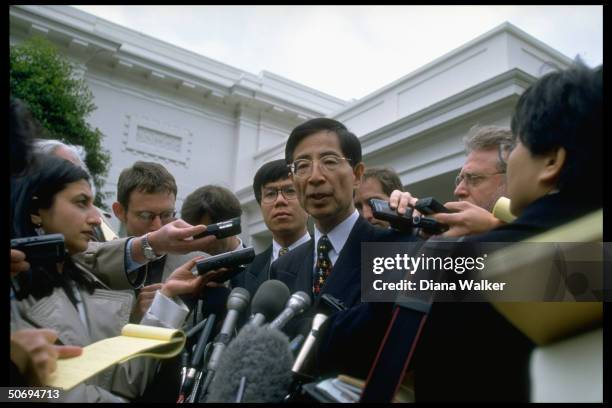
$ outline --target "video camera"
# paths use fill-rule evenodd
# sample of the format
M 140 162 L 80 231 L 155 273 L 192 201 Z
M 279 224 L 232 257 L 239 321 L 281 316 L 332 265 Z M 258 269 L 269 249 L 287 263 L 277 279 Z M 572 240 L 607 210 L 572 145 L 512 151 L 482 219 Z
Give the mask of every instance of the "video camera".
M 11 249 L 19 250 L 25 254 L 27 262 L 33 267 L 48 265 L 54 265 L 65 260 L 67 253 L 65 249 L 65 243 L 63 234 L 49 234 L 45 235 L 11 239 Z M 20 283 L 31 281 L 32 270 L 29 270 L 11 278 L 11 283 L 17 299 L 23 299 L 27 294 L 27 290 L 23 288 Z
M 206 258 L 196 263 L 197 271 L 193 271 L 195 275 L 203 275 L 207 272 L 221 268 L 226 268 L 230 269 L 230 272 L 212 280 L 219 283 L 220 283 L 230 279 L 237 274 L 243 271 L 249 263 L 251 263 L 255 255 L 254 249 L 251 246 L 240 250 L 224 253 Z
M 49 234 L 45 235 L 35 236 L 30 237 L 11 239 L 11 249 L 19 250 L 25 254 L 27 263 L 36 264 L 47 263 L 52 264 L 63 261 L 66 256 L 65 244 L 63 234 Z
M 387 201 L 372 198 L 368 201 L 375 218 L 388 222 L 392 228 L 402 232 L 412 232 L 413 228 L 420 228 L 426 233 L 433 235 L 442 234 L 450 228 L 447 225 L 430 218 L 413 214 L 413 209 L 408 208 L 403 215 L 397 213 L 397 211 L 392 209 Z M 417 201 L 416 208 L 424 214 L 432 214 L 438 212 L 450 212 L 445 207 L 432 197 L 428 197 Z
M 207 230 L 200 234 L 193 237 L 196 239 L 211 235 L 213 235 L 218 239 L 220 239 L 240 234 L 241 232 L 241 221 L 240 217 L 236 217 L 229 220 L 223 221 L 215 224 L 211 224 L 207 226 Z

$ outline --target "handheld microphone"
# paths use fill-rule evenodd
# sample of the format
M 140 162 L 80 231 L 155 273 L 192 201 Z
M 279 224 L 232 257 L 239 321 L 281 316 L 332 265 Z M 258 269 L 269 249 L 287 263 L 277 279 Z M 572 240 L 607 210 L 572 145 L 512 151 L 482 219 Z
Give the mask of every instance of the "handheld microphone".
M 269 324 L 269 328 L 279 330 L 283 328 L 286 324 L 289 321 L 295 316 L 303 312 L 310 307 L 311 303 L 311 297 L 306 293 L 302 291 L 298 291 L 292 295 L 287 302 L 284 310 Z
M 229 345 L 221 357 L 217 372 L 211 383 L 206 402 L 235 402 L 239 395 L 241 402 L 252 403 L 270 403 L 281 402 L 287 392 L 292 380 L 291 369 L 293 358 L 289 349 L 289 340 L 287 336 L 278 330 L 249 325 L 245 325 L 236 337 Z
M 182 384 L 177 403 L 183 403 L 191 391 L 198 375 L 198 368 L 199 360 L 201 360 L 204 348 L 210 336 L 215 322 L 216 316 L 211 313 L 206 320 L 204 328 L 201 333 L 193 355 L 190 367 L 185 367 L 186 372 Z
M 266 280 L 258 289 L 253 298 L 251 308 L 253 313 L 248 324 L 255 326 L 260 326 L 267 321 L 271 320 L 281 312 L 290 295 L 288 287 L 282 282 L 278 280 Z
M 495 204 L 492 211 L 493 215 L 500 220 L 507 223 L 513 222 L 517 217 L 511 213 L 510 208 L 510 200 L 505 197 L 500 197 Z
M 214 342 L 213 349 L 207 368 L 211 371 L 215 371 L 220 358 L 228 343 L 237 324 L 240 313 L 248 307 L 250 299 L 250 294 L 245 288 L 237 287 L 232 290 L 227 301 L 227 314 L 221 329 Z
M 186 338 L 190 338 L 206 325 L 207 321 L 206 317 L 205 319 L 204 319 L 200 322 L 187 331 L 186 336 Z
M 298 355 L 293 365 L 292 370 L 293 373 L 299 375 L 304 375 L 305 364 L 311 352 L 318 337 L 320 328 L 327 318 L 328 316 L 321 313 L 317 313 L 314 317 L 311 330 Z

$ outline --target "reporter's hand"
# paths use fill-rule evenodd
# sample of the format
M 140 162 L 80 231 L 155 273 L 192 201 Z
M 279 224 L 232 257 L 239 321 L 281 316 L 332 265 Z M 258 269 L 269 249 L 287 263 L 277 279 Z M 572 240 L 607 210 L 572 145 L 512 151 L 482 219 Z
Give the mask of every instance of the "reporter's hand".
M 10 273 L 12 277 L 19 273 L 28 271 L 30 268 L 30 264 L 26 260 L 26 255 L 22 251 L 11 249 L 11 254 Z
M 399 190 L 394 190 L 390 196 L 389 202 L 391 209 L 396 209 L 399 214 L 403 215 L 409 207 L 413 209 L 418 199 L 414 197 L 408 192 L 403 192 Z M 418 212 L 415 212 L 414 215 L 418 215 Z
M 159 229 L 153 232 L 149 233 L 149 243 L 159 256 L 166 253 L 183 254 L 194 251 L 202 251 L 209 246 L 212 241 L 216 239 L 213 235 L 197 239 L 193 239 L 193 235 L 200 234 L 206 230 L 206 225 L 198 225 L 194 226 L 180 219 L 174 221 L 163 226 Z
M 217 287 L 228 287 L 229 280 L 224 279 L 224 275 L 228 274 L 232 270 L 228 268 L 223 267 L 218 269 L 207 272 L 204 276 L 206 282 L 204 286 L 213 288 Z M 221 282 L 217 282 L 222 279 L 224 280 Z
M 171 297 L 184 294 L 198 294 L 203 286 L 207 281 L 203 278 L 207 275 L 197 276 L 193 275 L 192 270 L 196 265 L 196 262 L 204 258 L 202 255 L 187 262 L 173 271 L 166 281 L 162 285 L 160 291 L 164 296 Z
M 11 333 L 10 353 L 11 359 L 27 380 L 29 385 L 36 386 L 40 386 L 44 385 L 48 377 L 57 368 L 57 358 L 63 358 L 74 357 L 82 354 L 82 348 L 77 346 L 61 346 L 52 344 L 57 340 L 57 332 L 50 329 L 24 329 Z
M 436 220 L 449 226 L 449 230 L 440 235 L 446 237 L 456 237 L 484 233 L 504 224 L 491 213 L 484 209 L 476 205 L 466 201 L 461 201 L 457 202 L 448 202 L 443 205 L 454 213 L 437 213 L 430 216 Z
M 135 322 L 140 322 L 142 318 L 151 305 L 155 296 L 156 291 L 162 289 L 162 284 L 160 283 L 144 286 L 140 291 L 138 295 L 136 303 L 133 308 L 130 321 Z

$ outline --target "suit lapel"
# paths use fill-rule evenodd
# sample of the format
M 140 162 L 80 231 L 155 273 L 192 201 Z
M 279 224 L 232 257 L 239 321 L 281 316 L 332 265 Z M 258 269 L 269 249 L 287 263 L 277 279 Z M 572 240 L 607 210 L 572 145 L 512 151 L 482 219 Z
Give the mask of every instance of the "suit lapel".
M 367 241 L 370 236 L 367 222 L 361 217 L 359 217 L 352 229 L 342 250 L 320 294 L 328 293 L 339 299 L 343 300 L 348 307 L 360 300 L 361 270 L 361 242 Z
M 271 279 L 278 279 L 286 283 L 292 293 L 301 290 L 312 295 L 312 277 L 314 265 L 313 262 L 314 241 L 312 238 L 310 241 L 294 249 L 286 256 L 287 261 L 283 262 L 284 259 L 277 260 L 278 266 L 275 267 L 276 275 L 270 275 Z
M 253 272 L 250 277 L 256 281 L 257 287 L 266 280 L 270 278 L 269 277 L 272 253 L 272 244 L 258 258 L 256 263 L 254 263 L 253 268 Z

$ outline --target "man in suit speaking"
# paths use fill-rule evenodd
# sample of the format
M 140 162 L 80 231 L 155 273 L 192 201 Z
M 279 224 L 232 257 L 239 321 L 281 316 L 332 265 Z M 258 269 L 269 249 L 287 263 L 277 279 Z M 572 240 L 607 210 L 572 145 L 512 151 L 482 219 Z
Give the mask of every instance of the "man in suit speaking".
M 272 264 L 270 277 L 285 282 L 292 293 L 300 290 L 311 294 L 314 306 L 306 313 L 306 317 L 312 316 L 323 294 L 328 294 L 338 299 L 347 309 L 330 315 L 325 324 L 325 333 L 320 340 L 315 367 L 322 371 L 337 371 L 365 377 L 385 330 L 391 308 L 389 304 L 376 304 L 361 303 L 361 242 L 408 241 L 414 238 L 372 226 L 360 216 L 354 205 L 354 190 L 359 187 L 364 170 L 360 140 L 340 122 L 327 118 L 315 118 L 296 127 L 290 135 L 285 148 L 285 160 L 291 171 L 291 176 L 300 204 L 314 220 L 314 238 Z M 291 335 L 292 329 L 303 333 L 310 327 L 303 323 L 293 322 L 285 330 Z

